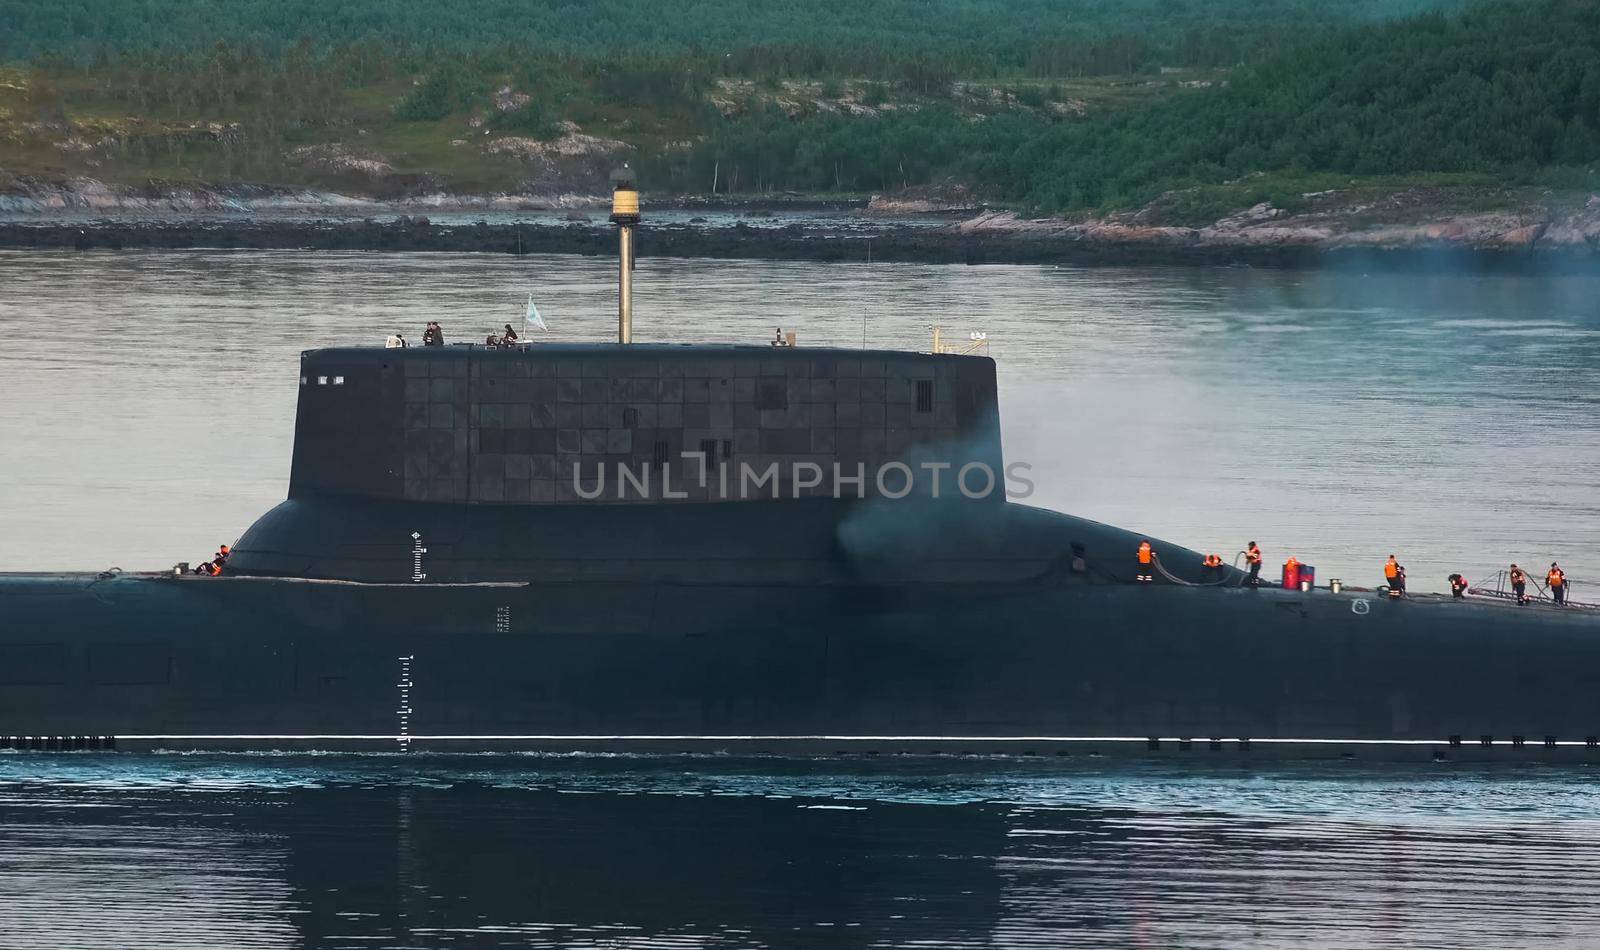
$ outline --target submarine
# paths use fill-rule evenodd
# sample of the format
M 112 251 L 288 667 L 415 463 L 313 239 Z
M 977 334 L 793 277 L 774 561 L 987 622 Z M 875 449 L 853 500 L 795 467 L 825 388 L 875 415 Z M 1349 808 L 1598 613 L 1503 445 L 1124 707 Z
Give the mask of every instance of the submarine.
M 659 753 L 1123 755 L 1600 761 L 1600 611 L 1319 587 L 1254 587 L 1235 566 L 1204 571 L 1201 554 L 1158 537 L 1024 504 L 1009 492 L 1025 474 L 1004 455 L 995 362 L 936 343 L 931 352 L 804 347 L 782 336 L 771 345 L 633 343 L 631 290 L 638 192 L 624 179 L 613 201 L 621 239 L 617 341 L 609 343 L 342 347 L 302 353 L 288 496 L 242 533 L 217 577 L 186 570 L 0 575 L 0 748 L 45 751 L 263 750 L 514 751 Z M 1147 537 L 1158 553 L 1155 580 L 1144 582 L 1134 553 Z

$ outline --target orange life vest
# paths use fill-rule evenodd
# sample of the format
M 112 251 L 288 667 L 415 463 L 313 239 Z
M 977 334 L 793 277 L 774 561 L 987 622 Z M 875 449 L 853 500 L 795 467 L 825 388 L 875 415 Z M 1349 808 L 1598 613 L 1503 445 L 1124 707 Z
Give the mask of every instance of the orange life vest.
M 1220 567 L 1223 563 L 1222 557 L 1216 554 L 1209 554 L 1204 559 L 1203 566 L 1210 568 Z
M 1398 563 L 1392 558 L 1385 564 L 1384 573 L 1386 578 L 1392 580 L 1398 576 Z
M 1549 586 L 1554 587 L 1561 587 L 1564 583 L 1564 573 L 1558 569 L 1552 569 L 1547 575 L 1547 581 Z
M 1262 561 L 1262 556 L 1258 547 L 1252 545 L 1246 552 L 1246 557 L 1247 563 L 1254 564 L 1258 564 Z
M 1519 568 L 1511 571 L 1509 576 L 1512 584 L 1524 584 L 1526 580 L 1526 575 Z
M 1138 561 L 1142 564 L 1151 564 L 1153 553 L 1151 545 L 1147 542 L 1142 542 L 1139 547 L 1138 552 Z

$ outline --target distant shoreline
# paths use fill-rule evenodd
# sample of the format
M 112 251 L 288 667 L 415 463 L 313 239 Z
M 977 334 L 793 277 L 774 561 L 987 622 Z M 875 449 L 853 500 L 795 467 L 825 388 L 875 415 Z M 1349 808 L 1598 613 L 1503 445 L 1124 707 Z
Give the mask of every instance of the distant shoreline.
M 1538 273 L 1600 273 L 1600 255 L 1525 248 L 1473 248 L 1458 245 L 1379 247 L 1205 243 L 1133 237 L 891 225 L 851 230 L 803 222 L 779 226 L 702 226 L 677 224 L 650 226 L 640 228 L 638 250 L 641 257 L 754 259 L 862 263 L 1015 264 L 1089 266 L 1239 266 L 1289 268 L 1347 267 L 1390 270 L 1481 270 Z M 0 222 L 0 249 L 158 249 L 301 250 L 612 255 L 616 237 L 598 214 L 598 221 L 563 224 L 432 224 L 419 217 L 393 221 L 279 220 L 131 220 L 51 221 L 47 215 L 33 220 Z

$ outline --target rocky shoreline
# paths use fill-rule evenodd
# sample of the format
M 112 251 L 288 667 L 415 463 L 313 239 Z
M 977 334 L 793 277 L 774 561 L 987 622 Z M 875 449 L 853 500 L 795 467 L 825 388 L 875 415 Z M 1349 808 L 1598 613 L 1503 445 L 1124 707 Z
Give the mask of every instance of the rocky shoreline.
M 1043 238 L 1029 233 L 978 228 L 888 228 L 872 233 L 844 233 L 796 224 L 785 227 L 645 226 L 638 235 L 639 256 L 819 261 L 1110 266 L 1166 265 L 1292 267 L 1357 266 L 1366 269 L 1477 269 L 1550 272 L 1600 272 L 1600 256 L 1588 251 L 1561 253 L 1506 246 L 1465 246 L 1447 241 L 1407 246 L 1213 243 L 1154 236 L 1071 234 Z M 465 226 L 436 226 L 423 219 L 402 219 L 391 222 L 270 221 L 140 222 L 105 220 L 82 223 L 0 223 L 0 249 L 268 249 L 614 255 L 615 235 L 604 225 L 477 224 Z
M 882 198 L 867 206 L 795 195 L 740 201 L 686 198 L 656 205 L 681 212 L 675 222 L 647 221 L 638 238 L 640 256 L 867 262 L 1136 266 L 1157 265 L 1486 269 L 1571 272 L 1600 272 L 1600 197 L 1568 202 L 1567 206 L 1452 215 L 1413 215 L 1403 222 L 1338 209 L 1292 215 L 1263 204 L 1197 228 L 1151 222 L 1144 212 L 1092 219 L 1027 219 L 1007 211 L 980 211 L 953 223 L 909 224 L 882 219 L 881 213 L 914 211 Z M 9 204 L 0 203 L 0 248 L 168 248 L 287 249 L 611 255 L 615 247 L 600 195 L 427 195 L 397 202 L 244 185 L 218 189 L 133 189 L 80 182 L 9 195 Z M 571 210 L 566 223 L 433 223 L 424 215 Z M 774 221 L 712 225 L 682 215 L 703 210 L 762 215 Z M 803 211 L 843 212 L 849 225 L 808 218 Z

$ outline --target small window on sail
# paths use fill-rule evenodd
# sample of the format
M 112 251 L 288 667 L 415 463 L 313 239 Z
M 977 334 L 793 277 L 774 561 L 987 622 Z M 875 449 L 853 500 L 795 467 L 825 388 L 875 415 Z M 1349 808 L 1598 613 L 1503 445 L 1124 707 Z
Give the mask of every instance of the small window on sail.
M 702 439 L 700 442 L 700 451 L 704 457 L 705 465 L 715 464 L 718 460 L 718 440 L 714 439 Z
M 916 380 L 916 411 L 920 413 L 933 412 L 933 380 Z
M 667 441 L 655 441 L 653 445 L 653 451 L 652 460 L 655 465 L 662 466 L 668 464 L 669 444 Z
M 345 381 L 345 377 L 341 376 L 334 376 L 333 379 L 333 385 L 339 386 L 344 385 Z
M 328 376 L 317 376 L 317 385 L 324 386 L 328 384 Z

